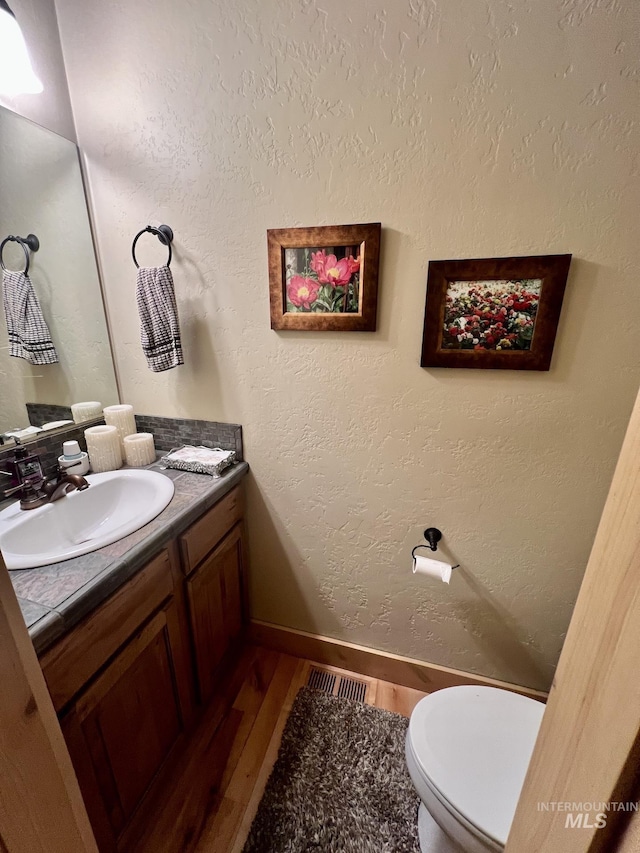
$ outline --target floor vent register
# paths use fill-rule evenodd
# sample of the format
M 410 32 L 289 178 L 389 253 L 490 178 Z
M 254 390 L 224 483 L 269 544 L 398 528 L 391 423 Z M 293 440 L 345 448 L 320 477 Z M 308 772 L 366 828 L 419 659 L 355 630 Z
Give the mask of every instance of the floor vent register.
M 307 686 L 323 691 L 341 698 L 345 698 L 361 702 L 365 702 L 367 687 L 366 683 L 346 676 L 342 676 L 314 667 L 313 666 L 310 670 Z

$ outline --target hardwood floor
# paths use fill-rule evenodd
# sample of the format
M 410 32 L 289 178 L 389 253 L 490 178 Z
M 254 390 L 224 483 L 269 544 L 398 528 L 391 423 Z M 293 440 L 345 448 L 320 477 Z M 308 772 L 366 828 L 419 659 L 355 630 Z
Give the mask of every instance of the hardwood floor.
M 241 853 L 245 841 L 277 754 L 284 725 L 299 688 L 307 683 L 311 666 L 367 683 L 366 703 L 408 716 L 417 702 L 426 694 L 419 691 L 250 645 L 245 651 L 235 671 L 225 705 L 234 697 L 229 710 L 222 716 L 214 705 L 202 721 L 184 759 L 174 772 L 172 792 L 164 802 L 155 804 L 155 818 L 149 821 L 149 829 L 132 849 L 137 853 Z

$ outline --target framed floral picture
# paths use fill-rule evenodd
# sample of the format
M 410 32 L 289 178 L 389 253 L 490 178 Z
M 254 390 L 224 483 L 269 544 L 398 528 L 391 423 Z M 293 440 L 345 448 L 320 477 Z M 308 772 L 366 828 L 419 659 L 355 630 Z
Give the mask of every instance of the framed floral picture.
M 277 330 L 376 331 L 378 275 L 381 223 L 352 225 L 267 230 L 268 246 L 271 328 Z
M 421 363 L 422 367 L 481 368 L 519 370 L 549 370 L 571 258 L 571 254 L 487 259 L 431 261 L 429 265 Z

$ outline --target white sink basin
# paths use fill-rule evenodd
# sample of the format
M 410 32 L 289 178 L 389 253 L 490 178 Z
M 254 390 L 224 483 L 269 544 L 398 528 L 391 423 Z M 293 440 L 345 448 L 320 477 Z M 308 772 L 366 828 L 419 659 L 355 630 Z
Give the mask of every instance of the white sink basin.
M 174 491 L 173 481 L 160 473 L 144 470 L 130 469 L 86 476 L 91 488 L 80 491 L 74 491 L 54 502 L 33 510 L 21 510 L 17 502 L 0 513 L 0 549 L 8 569 L 28 569 L 60 561 L 91 552 L 112 543 L 137 530 L 157 516 L 171 501 Z

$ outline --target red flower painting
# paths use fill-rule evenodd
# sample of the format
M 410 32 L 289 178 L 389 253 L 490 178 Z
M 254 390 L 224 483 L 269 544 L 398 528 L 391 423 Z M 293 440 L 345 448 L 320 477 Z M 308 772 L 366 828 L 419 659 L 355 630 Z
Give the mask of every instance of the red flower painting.
M 349 247 L 334 247 L 330 250 L 319 248 L 297 249 L 287 250 L 286 261 L 286 279 L 287 311 L 294 312 L 338 313 L 356 313 L 359 309 L 359 293 L 360 257 L 353 257 L 353 250 Z

